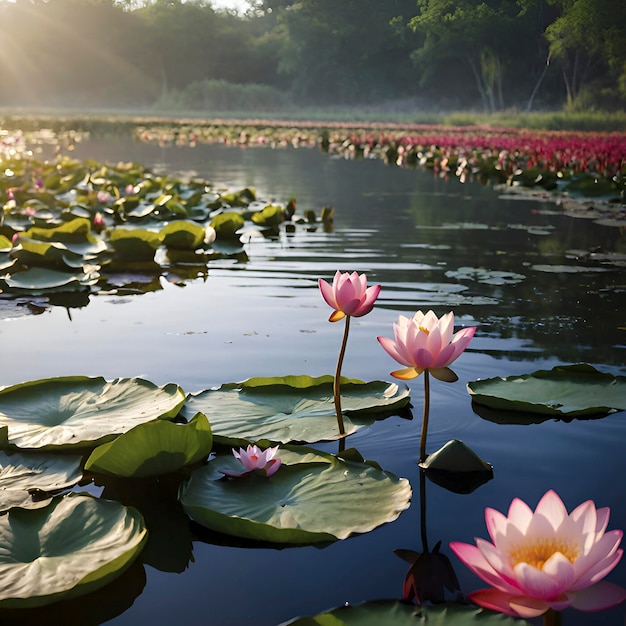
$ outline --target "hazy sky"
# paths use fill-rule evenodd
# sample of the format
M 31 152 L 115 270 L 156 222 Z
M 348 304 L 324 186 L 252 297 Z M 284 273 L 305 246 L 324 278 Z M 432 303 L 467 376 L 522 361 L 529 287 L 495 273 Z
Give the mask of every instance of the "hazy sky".
M 246 0 L 212 0 L 212 5 L 216 8 L 227 8 L 236 9 L 241 12 L 244 12 L 248 7 Z

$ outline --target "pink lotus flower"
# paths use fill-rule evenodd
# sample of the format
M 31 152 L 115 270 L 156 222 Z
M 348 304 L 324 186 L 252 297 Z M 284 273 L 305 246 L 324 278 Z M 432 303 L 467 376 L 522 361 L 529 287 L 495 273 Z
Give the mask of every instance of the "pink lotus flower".
M 101 232 L 105 227 L 105 223 L 103 214 L 99 212 L 96 212 L 93 218 L 93 226 L 95 231 L 96 229 L 96 232 Z
M 112 194 L 109 192 L 105 190 L 99 190 L 96 195 L 96 198 L 98 202 L 102 204 L 106 204 L 110 203 L 113 198 Z
M 454 382 L 459 378 L 448 367 L 466 348 L 475 332 L 476 327 L 467 327 L 453 334 L 454 324 L 454 314 L 450 312 L 439 319 L 432 310 L 424 314 L 420 310 L 411 318 L 400 315 L 397 323 L 394 324 L 394 340 L 384 337 L 377 337 L 380 344 L 390 356 L 407 368 L 391 372 L 392 376 L 405 380 L 414 378 L 427 370 L 437 379 L 447 382 Z
M 346 316 L 359 317 L 368 314 L 372 309 L 381 289 L 380 285 L 367 287 L 367 278 L 365 274 L 350 273 L 337 271 L 334 277 L 332 286 L 323 279 L 319 279 L 319 288 L 324 299 L 331 308 L 335 309 L 329 318 L 332 323 L 338 321 Z
M 341 406 L 340 386 L 342 365 L 348 338 L 350 321 L 351 317 L 362 317 L 371 311 L 380 292 L 381 285 L 367 287 L 367 278 L 365 274 L 349 273 L 343 273 L 336 271 L 332 286 L 322 279 L 319 279 L 319 287 L 323 298 L 330 307 L 335 309 L 328 319 L 332 323 L 345 318 L 345 324 L 343 337 L 336 368 L 333 386 L 333 396 L 339 431 L 340 436 L 345 435 L 345 430 Z
M 480 606 L 523 618 L 531 618 L 541 615 L 549 610 L 560 611 L 569 606 L 585 611 L 598 611 L 618 605 L 626 599 L 626 589 L 602 580 L 620 560 L 623 550 L 618 548 L 623 535 L 619 529 L 605 533 L 609 517 L 609 508 L 597 509 L 591 500 L 584 502 L 569 514 L 558 495 L 550 489 L 541 499 L 534 512 L 524 502 L 517 498 L 512 501 L 507 517 L 495 510 L 487 508 L 485 514 L 487 528 L 493 543 L 477 538 L 476 546 L 455 542 L 450 544 L 451 549 L 473 572 L 493 587 L 474 592 L 468 597 Z
M 269 447 L 264 450 L 255 445 L 248 445 L 246 449 L 241 448 L 237 451 L 233 449 L 233 456 L 238 459 L 245 469 L 241 472 L 237 472 L 230 470 L 218 470 L 223 474 L 233 477 L 242 477 L 252 473 L 252 472 L 259 471 L 267 477 L 271 476 L 279 469 L 281 462 L 281 458 L 274 458 L 278 450 L 278 446 L 273 447 Z

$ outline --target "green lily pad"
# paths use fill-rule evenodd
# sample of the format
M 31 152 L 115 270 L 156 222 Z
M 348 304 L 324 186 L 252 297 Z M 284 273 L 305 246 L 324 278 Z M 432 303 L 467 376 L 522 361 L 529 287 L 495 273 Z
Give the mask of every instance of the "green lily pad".
M 525 375 L 472 381 L 467 384 L 468 391 L 474 402 L 494 409 L 543 414 L 550 416 L 560 416 L 579 417 L 597 415 L 604 415 L 621 410 L 626 410 L 626 377 L 602 373 L 586 363 L 564 366 L 558 366 L 550 370 L 541 370 Z
M 268 205 L 261 210 L 254 213 L 251 217 L 252 222 L 260 226 L 275 227 L 285 221 L 285 211 L 283 207 L 278 205 Z
M 86 461 L 85 469 L 92 472 L 124 477 L 140 478 L 161 475 L 174 472 L 188 465 L 195 463 L 208 456 L 212 447 L 212 438 L 210 426 L 206 416 L 199 413 L 188 424 L 178 424 L 164 420 L 156 420 L 138 425 L 115 439 L 96 448 Z
M 33 295 L 39 295 L 53 292 L 80 291 L 87 289 L 97 282 L 98 275 L 95 271 L 88 273 L 83 272 L 75 273 L 63 272 L 46 268 L 35 267 L 4 277 L 3 282 L 3 288 L 7 291 L 20 293 L 26 291 Z
M 69 267 L 77 267 L 82 268 L 84 262 L 83 255 L 71 252 L 65 244 L 57 242 L 47 242 L 28 239 L 20 237 L 20 246 L 13 252 L 13 256 L 24 266 L 56 266 L 66 270 Z
M 41 606 L 88 593 L 100 588 L 117 577 L 128 568 L 140 552 L 148 536 L 142 517 L 136 510 L 111 501 L 97 499 L 87 494 L 71 494 L 64 497 L 57 497 L 45 508 L 34 510 L 12 509 L 7 515 L 0 517 L 0 608 L 27 608 Z
M 240 383 L 225 384 L 217 389 L 212 389 L 189 395 L 181 412 L 187 418 L 199 411 L 208 416 L 214 436 L 219 440 L 227 439 L 231 444 L 247 440 L 256 441 L 262 439 L 284 443 L 295 442 L 311 443 L 323 440 L 331 440 L 339 436 L 333 397 L 333 376 L 313 377 L 302 375 L 265 378 L 252 378 Z M 341 385 L 341 400 L 346 434 L 350 434 L 363 427 L 371 425 L 377 418 L 406 406 L 409 402 L 409 388 L 382 381 L 366 382 L 343 378 Z
M 464 605 L 452 603 L 445 603 L 428 606 L 421 606 L 395 600 L 380 600 L 357 605 L 342 606 L 314 617 L 299 617 L 284 623 L 280 626 L 415 626 L 425 624 L 436 626 L 463 626 L 475 624 L 486 626 L 530 626 L 529 622 L 498 613 L 477 608 L 472 605 Z
M 71 242 L 95 242 L 96 240 L 91 231 L 90 221 L 85 218 L 76 218 L 53 228 L 43 228 L 33 227 L 25 232 L 25 236 L 29 238 L 44 241 L 54 241 L 66 243 Z
M 223 239 L 233 239 L 238 238 L 237 231 L 242 228 L 245 222 L 244 218 L 238 213 L 230 211 L 218 214 L 211 220 L 210 225 L 216 232 L 218 238 Z
M 9 454 L 0 450 L 0 511 L 5 511 L 15 506 L 31 507 L 34 505 L 40 508 L 41 502 L 33 501 L 31 494 L 35 493 L 39 496 L 40 492 L 52 492 L 69 487 L 79 482 L 82 478 L 83 474 L 81 469 L 82 457 L 78 455 L 56 455 L 43 453 L 27 454 L 17 452 Z
M 494 285 L 517 284 L 526 278 L 520 274 L 504 271 L 489 270 L 484 268 L 461 267 L 456 270 L 449 270 L 444 274 L 448 277 L 463 280 L 474 280 L 480 283 Z
M 280 447 L 277 454 L 283 462 L 277 472 L 267 479 L 253 473 L 241 478 L 226 478 L 219 470 L 239 471 L 243 468 L 233 455 L 217 456 L 206 465 L 194 471 L 189 481 L 180 486 L 179 498 L 185 511 L 196 522 L 212 530 L 244 538 L 282 544 L 311 544 L 344 539 L 355 533 L 365 533 L 384 523 L 394 521 L 410 504 L 411 490 L 409 482 L 370 464 L 346 461 L 306 447 Z
M 152 231 L 140 229 L 116 229 L 111 231 L 109 240 L 111 245 L 114 249 L 118 258 L 128 261 L 143 261 L 153 259 L 156 250 L 161 243 L 161 238 L 160 234 Z
M 160 234 L 164 245 L 168 248 L 180 250 L 194 250 L 200 246 L 203 242 L 206 234 L 205 228 L 197 223 L 180 220 L 168 224 L 160 230 Z
M 101 377 L 74 376 L 35 380 L 0 389 L 0 425 L 8 425 L 10 445 L 25 449 L 91 448 L 106 442 L 127 431 L 138 424 L 161 418 L 175 417 L 185 400 L 184 390 L 172 383 L 159 387 L 148 381 L 138 378 L 107 380 Z

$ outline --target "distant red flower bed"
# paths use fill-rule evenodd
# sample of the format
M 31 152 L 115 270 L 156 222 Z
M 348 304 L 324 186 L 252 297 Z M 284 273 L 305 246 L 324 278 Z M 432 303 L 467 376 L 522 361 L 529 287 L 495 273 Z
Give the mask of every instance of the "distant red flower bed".
M 406 126 L 395 124 L 380 125 L 368 124 L 353 126 L 315 122 L 274 122 L 257 120 L 235 123 L 224 120 L 208 123 L 191 122 L 169 127 L 141 128 L 138 133 L 142 140 L 185 144 L 208 141 L 245 146 L 268 145 L 275 147 L 321 146 L 326 151 L 348 157 L 380 157 L 399 165 L 421 165 L 426 167 L 458 169 L 459 163 L 477 172 L 496 174 L 500 178 L 505 179 L 522 170 L 540 170 L 568 178 L 578 173 L 587 173 L 611 180 L 615 177 L 622 178 L 626 172 L 626 132 L 606 133 L 555 131 L 536 131 L 483 126 L 457 127 L 424 125 Z

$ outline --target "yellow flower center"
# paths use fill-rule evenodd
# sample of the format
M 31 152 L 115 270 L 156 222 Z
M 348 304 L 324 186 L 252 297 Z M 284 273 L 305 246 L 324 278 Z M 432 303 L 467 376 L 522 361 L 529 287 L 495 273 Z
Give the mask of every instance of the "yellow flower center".
M 419 330 L 424 332 L 428 335 L 430 334 L 430 330 L 422 326 L 419 326 Z
M 519 563 L 524 562 L 540 570 L 547 560 L 554 554 L 558 552 L 567 558 L 572 563 L 576 560 L 580 553 L 580 548 L 576 541 L 567 541 L 562 538 L 556 537 L 552 538 L 537 539 L 514 548 L 510 553 L 511 564 L 513 567 Z

